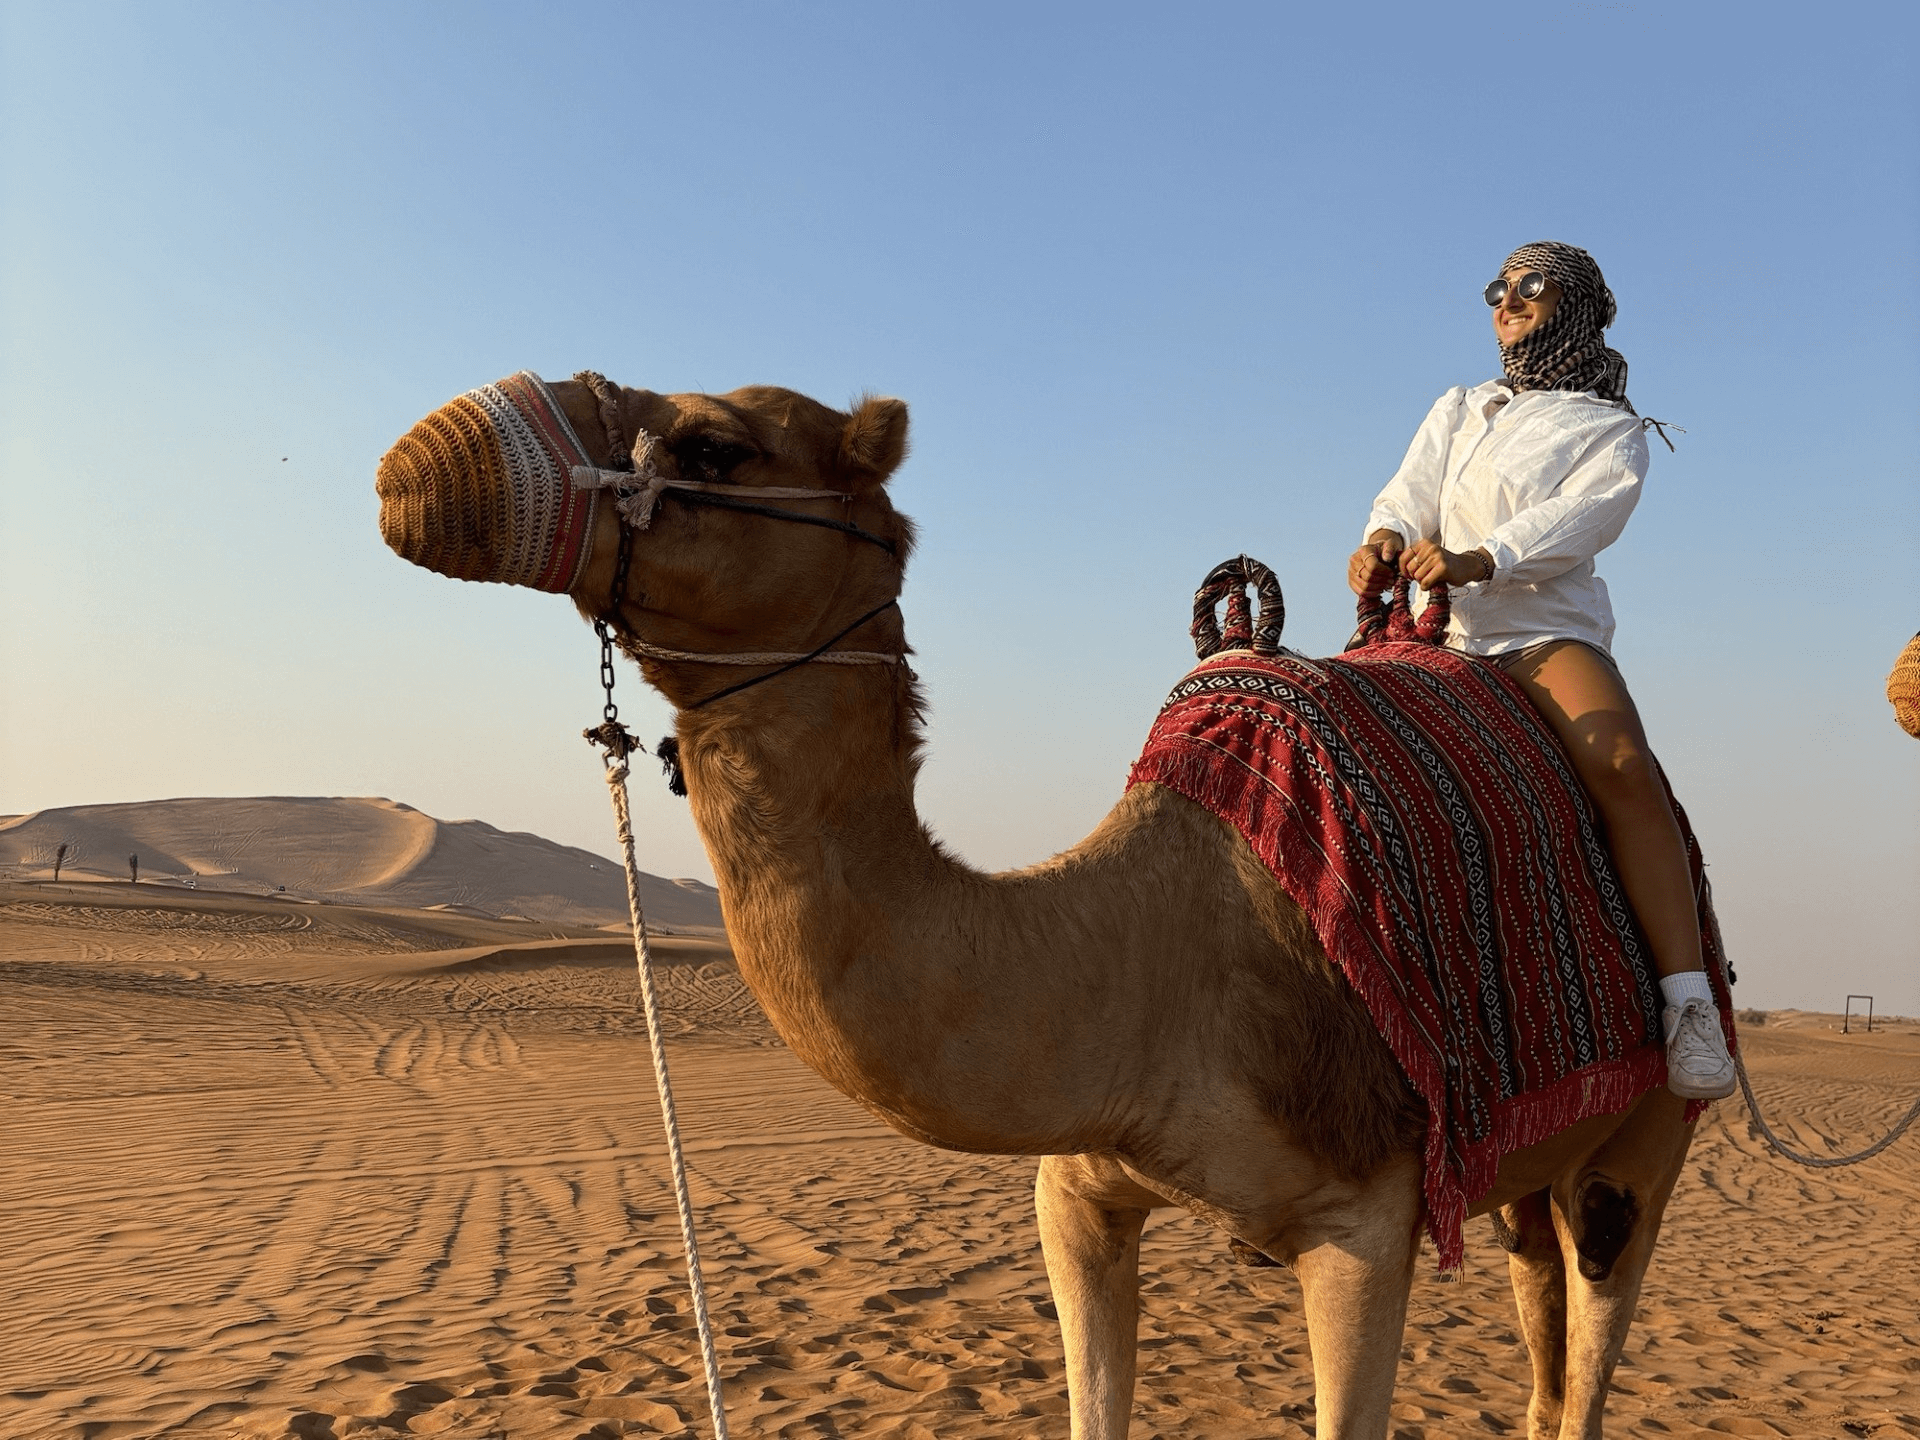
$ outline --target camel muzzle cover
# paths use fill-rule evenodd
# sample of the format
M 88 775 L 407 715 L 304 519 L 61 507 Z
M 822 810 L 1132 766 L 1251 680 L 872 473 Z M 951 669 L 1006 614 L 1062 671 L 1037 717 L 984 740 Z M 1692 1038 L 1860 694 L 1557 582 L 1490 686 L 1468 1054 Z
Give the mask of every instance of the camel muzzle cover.
M 571 467 L 590 463 L 575 431 L 546 384 L 533 372 L 523 371 L 455 398 L 414 425 L 381 459 L 376 478 L 382 537 L 401 558 L 456 579 L 514 584 L 557 593 L 569 591 L 583 568 L 590 545 L 597 492 L 570 484 Z
M 1895 710 L 1897 721 L 1908 734 L 1920 739 L 1920 634 L 1916 634 L 1899 656 L 1887 684 L 1887 695 Z

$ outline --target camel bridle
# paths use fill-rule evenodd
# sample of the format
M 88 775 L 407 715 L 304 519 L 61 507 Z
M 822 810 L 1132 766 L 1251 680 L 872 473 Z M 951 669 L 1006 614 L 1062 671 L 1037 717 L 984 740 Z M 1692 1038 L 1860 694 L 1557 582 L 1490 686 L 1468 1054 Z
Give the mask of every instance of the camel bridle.
M 773 666 L 767 673 L 727 686 L 679 709 L 694 710 L 749 689 L 814 661 L 837 664 L 904 664 L 905 654 L 870 651 L 835 651 L 832 647 L 897 603 L 897 595 L 864 613 L 809 652 L 690 652 L 653 645 L 619 626 L 620 612 L 630 572 L 633 532 L 649 529 L 659 501 L 669 495 L 686 505 L 728 510 L 834 530 L 876 546 L 897 560 L 896 544 L 848 520 L 785 509 L 744 498 L 736 487 L 672 478 L 660 473 L 655 458 L 659 439 L 640 429 L 634 448 L 627 445 L 615 387 L 599 372 L 581 371 L 573 377 L 594 393 L 609 452 L 610 469 L 578 464 L 571 469 L 571 482 L 578 489 L 612 490 L 620 523 L 616 569 L 608 604 L 593 625 L 602 645 L 601 678 L 606 693 L 605 724 L 617 726 L 617 710 L 612 699 L 612 649 L 615 643 L 631 658 L 724 665 Z M 845 490 L 763 486 L 751 493 L 774 499 L 836 499 L 847 505 L 854 497 Z

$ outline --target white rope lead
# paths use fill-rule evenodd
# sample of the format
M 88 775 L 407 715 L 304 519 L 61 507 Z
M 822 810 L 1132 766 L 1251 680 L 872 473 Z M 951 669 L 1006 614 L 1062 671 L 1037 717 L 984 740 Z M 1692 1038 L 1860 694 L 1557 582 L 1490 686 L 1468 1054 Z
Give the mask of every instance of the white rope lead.
M 716 1440 L 728 1440 L 721 1381 L 699 1257 L 685 1166 L 666 1061 L 660 1014 L 638 886 L 637 860 L 630 816 L 626 761 L 608 758 L 606 773 L 624 862 L 638 969 L 654 1071 L 669 1150 L 674 1190 L 688 1266 L 689 1279 Z
M 1808 1168 L 1838 1168 L 1861 1162 L 1879 1153 L 1895 1142 L 1920 1116 L 1920 1098 L 1915 1103 L 1889 1133 L 1865 1149 L 1850 1155 L 1831 1157 L 1814 1157 L 1797 1152 L 1778 1137 L 1763 1118 L 1745 1069 L 1743 1058 L 1737 1053 L 1734 1058 L 1737 1076 L 1754 1124 L 1771 1147 L 1784 1158 Z

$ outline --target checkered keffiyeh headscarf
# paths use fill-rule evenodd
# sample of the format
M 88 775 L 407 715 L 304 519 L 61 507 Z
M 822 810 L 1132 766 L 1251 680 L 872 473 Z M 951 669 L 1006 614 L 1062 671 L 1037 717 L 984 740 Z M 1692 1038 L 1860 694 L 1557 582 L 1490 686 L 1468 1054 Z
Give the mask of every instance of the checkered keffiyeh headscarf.
M 1563 294 L 1553 315 L 1542 325 L 1512 344 L 1499 347 L 1506 374 L 1516 392 L 1531 390 L 1592 391 L 1633 411 L 1626 398 L 1627 362 L 1621 354 L 1606 345 L 1602 332 L 1615 321 L 1616 303 L 1598 265 L 1585 250 L 1561 242 L 1546 241 L 1520 246 L 1502 263 L 1500 274 L 1516 269 L 1541 271 L 1558 285 Z

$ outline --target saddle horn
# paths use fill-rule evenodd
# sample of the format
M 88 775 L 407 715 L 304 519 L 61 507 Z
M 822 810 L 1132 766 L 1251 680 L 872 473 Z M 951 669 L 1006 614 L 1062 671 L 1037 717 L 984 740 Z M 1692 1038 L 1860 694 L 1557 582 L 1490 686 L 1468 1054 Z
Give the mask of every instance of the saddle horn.
M 1270 567 L 1244 554 L 1213 567 L 1195 594 L 1191 634 L 1198 658 L 1205 660 L 1224 649 L 1249 649 L 1260 655 L 1271 656 L 1279 653 L 1279 638 L 1285 622 L 1285 607 L 1280 584 Z M 1227 601 L 1224 635 L 1214 613 L 1222 597 Z M 1247 588 L 1253 585 L 1258 597 L 1257 621 L 1250 609 Z
M 1449 621 L 1451 604 L 1448 587 L 1442 583 L 1427 591 L 1427 602 L 1416 617 L 1411 613 L 1410 580 L 1397 575 L 1390 595 L 1365 595 L 1357 603 L 1358 626 L 1344 649 L 1351 651 L 1377 644 L 1403 642 L 1439 644 Z

